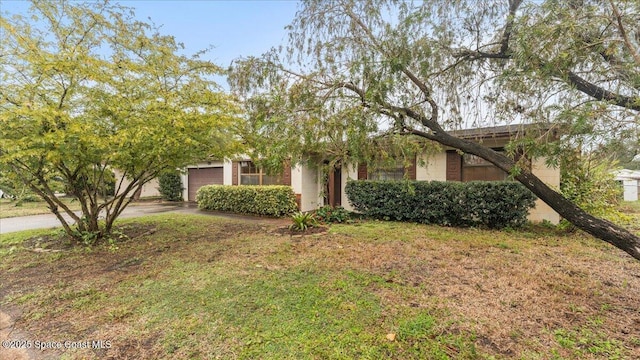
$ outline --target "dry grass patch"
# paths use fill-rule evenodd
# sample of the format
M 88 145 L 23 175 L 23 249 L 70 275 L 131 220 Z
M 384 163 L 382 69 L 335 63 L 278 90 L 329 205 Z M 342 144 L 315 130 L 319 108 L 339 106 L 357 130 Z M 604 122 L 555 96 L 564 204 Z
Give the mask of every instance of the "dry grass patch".
M 14 200 L 4 199 L 0 199 L 0 218 L 7 218 L 25 216 L 45 214 L 51 214 L 51 211 L 45 201 L 35 201 L 19 202 Z M 62 201 L 72 210 L 80 210 L 80 206 L 78 202 L 70 198 L 63 198 Z
M 455 229 L 387 222 L 365 222 L 354 225 L 333 225 L 326 234 L 298 237 L 273 235 L 278 225 L 174 214 L 123 222 L 144 235 L 146 228 L 156 231 L 127 241 L 89 249 L 68 249 L 60 253 L 36 253 L 15 248 L 19 238 L 3 239 L 0 245 L 3 280 L 0 286 L 0 302 L 18 317 L 18 326 L 38 338 L 63 339 L 110 339 L 112 348 L 68 351 L 62 355 L 71 359 L 104 358 L 339 359 L 355 358 L 432 359 L 550 359 L 640 359 L 640 263 L 608 245 L 578 234 L 562 235 L 544 228 L 507 232 Z

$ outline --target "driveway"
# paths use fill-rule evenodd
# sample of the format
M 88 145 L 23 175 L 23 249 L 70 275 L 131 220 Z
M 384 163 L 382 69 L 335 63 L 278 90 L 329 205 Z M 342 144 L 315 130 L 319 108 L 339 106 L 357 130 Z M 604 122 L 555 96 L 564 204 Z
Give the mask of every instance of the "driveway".
M 131 218 L 163 213 L 172 213 L 199 214 L 241 219 L 272 223 L 278 223 L 283 222 L 283 219 L 277 219 L 253 216 L 230 214 L 218 212 L 203 211 L 198 209 L 196 203 L 134 203 L 126 208 L 119 218 Z M 35 215 L 20 217 L 4 218 L 0 219 L 0 234 L 4 234 L 14 232 L 26 230 L 61 227 L 59 220 L 52 214 L 46 214 L 42 215 Z M 68 216 L 64 216 L 68 221 Z

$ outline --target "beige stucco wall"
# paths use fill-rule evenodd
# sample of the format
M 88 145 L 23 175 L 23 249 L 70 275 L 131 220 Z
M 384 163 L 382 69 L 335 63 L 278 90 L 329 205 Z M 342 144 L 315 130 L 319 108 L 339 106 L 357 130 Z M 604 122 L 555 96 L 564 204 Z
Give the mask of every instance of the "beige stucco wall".
M 302 204 L 301 204 L 303 211 L 307 211 L 319 208 L 323 205 L 322 188 L 321 184 L 317 182 L 319 169 L 306 166 L 302 167 Z
M 140 197 L 141 198 L 157 197 L 161 196 L 159 190 L 158 191 L 159 184 L 157 179 L 153 179 L 144 185 L 143 185 Z M 128 179 L 123 177 L 122 172 L 118 170 L 114 170 L 116 181 L 116 190 L 121 190 L 117 192 L 120 193 L 132 182 Z
M 320 178 L 318 169 L 302 164 L 297 164 L 291 168 L 291 183 L 294 193 L 301 194 L 301 211 L 308 211 L 316 209 L 323 205 L 323 199 L 321 195 L 319 183 Z
M 233 176 L 232 169 L 232 164 L 231 160 L 225 159 L 223 163 L 223 185 L 232 185 L 232 174 Z
M 357 165 L 351 164 L 342 167 L 341 180 L 342 183 L 341 188 L 341 203 L 342 207 L 349 211 L 353 211 L 354 210 L 349 201 L 345 190 L 347 181 L 351 179 L 352 180 L 357 180 L 358 176 L 357 169 Z
M 532 160 L 532 173 L 535 175 L 548 185 L 554 189 L 559 190 L 560 184 L 560 170 L 546 165 L 544 158 L 540 158 Z M 535 208 L 530 211 L 529 220 L 535 222 L 540 222 L 545 220 L 555 224 L 559 223 L 561 217 L 552 208 L 540 200 L 536 200 Z
M 421 154 L 417 160 L 416 176 L 416 180 L 425 181 L 446 181 L 446 152 L 438 152 L 438 153 L 429 155 Z

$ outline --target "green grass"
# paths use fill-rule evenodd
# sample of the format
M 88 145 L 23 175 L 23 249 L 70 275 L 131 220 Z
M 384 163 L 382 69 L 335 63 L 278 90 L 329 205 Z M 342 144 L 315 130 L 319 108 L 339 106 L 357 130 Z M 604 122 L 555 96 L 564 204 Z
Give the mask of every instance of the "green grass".
M 154 233 L 114 244 L 78 248 L 58 253 L 33 253 L 21 245 L 28 238 L 45 236 L 46 231 L 11 234 L 0 239 L 0 270 L 4 275 L 0 287 L 0 305 L 21 308 L 21 326 L 35 338 L 111 340 L 113 348 L 96 352 L 81 349 L 59 354 L 66 359 L 96 359 L 110 356 L 149 359 L 541 359 L 633 359 L 640 350 L 639 336 L 632 327 L 640 317 L 634 304 L 640 303 L 640 264 L 606 244 L 580 235 L 563 235 L 536 227 L 520 231 L 483 231 L 386 222 L 370 222 L 332 226 L 326 235 L 298 238 L 272 235 L 269 225 L 203 216 L 167 214 L 119 222 L 122 227 L 142 233 L 154 228 Z
M 24 202 L 20 204 L 15 201 L 4 199 L 0 199 L 0 218 L 7 218 L 25 216 L 45 214 L 51 213 L 47 203 L 43 201 L 28 202 Z M 76 200 L 69 198 L 60 198 L 71 210 L 80 210 L 80 205 Z
M 7 199 L 0 199 L 0 218 L 8 218 L 34 215 L 51 214 L 51 210 L 46 202 L 42 201 L 26 202 L 18 203 L 15 201 Z M 81 209 L 81 207 L 77 200 L 72 198 L 65 197 L 59 199 L 64 203 L 73 211 L 77 211 Z M 148 197 L 128 205 L 130 206 L 134 206 L 141 203 L 152 201 L 161 201 L 161 197 Z

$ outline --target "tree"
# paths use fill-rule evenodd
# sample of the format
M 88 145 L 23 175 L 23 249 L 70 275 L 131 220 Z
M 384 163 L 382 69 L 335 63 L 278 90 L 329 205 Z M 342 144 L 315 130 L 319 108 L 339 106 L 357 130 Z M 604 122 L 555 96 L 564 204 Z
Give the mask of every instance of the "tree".
M 77 239 L 99 239 L 110 234 L 114 222 L 142 186 L 166 170 L 173 170 L 211 155 L 220 157 L 236 150 L 230 130 L 237 113 L 235 104 L 211 78 L 222 72 L 218 66 L 198 58 L 200 54 L 189 57 L 180 54 L 183 48 L 173 37 L 160 35 L 154 26 L 135 20 L 131 9 L 104 2 L 33 1 L 29 17 L 7 15 L 0 18 L 0 83 L 0 167 L 9 171 L 45 201 L 62 224 L 66 233 Z M 52 183 L 61 180 L 69 194 L 76 198 L 81 206 L 82 215 L 76 214 L 57 198 Z M 108 178 L 115 168 L 125 175 L 116 183 L 114 196 L 109 196 Z
M 268 141 L 280 145 L 275 153 L 288 152 L 299 158 L 305 148 L 339 147 L 339 153 L 358 158 L 370 155 L 371 139 L 417 137 L 481 157 L 509 173 L 575 226 L 625 251 L 640 260 L 640 237 L 615 224 L 589 214 L 546 184 L 516 161 L 518 151 L 530 158 L 544 156 L 557 165 L 564 152 L 586 138 L 597 141 L 638 126 L 640 106 L 640 62 L 637 20 L 640 15 L 640 4 L 636 2 L 592 2 L 588 0 L 531 2 L 511 1 L 440 1 L 410 2 L 404 1 L 308 0 L 303 2 L 290 28 L 290 41 L 285 50 L 275 49 L 258 58 L 248 58 L 236 60 L 230 77 L 234 91 L 247 102 L 251 117 L 249 128 L 254 134 L 248 139 Z M 509 145 L 509 153 L 501 154 L 481 144 L 458 138 L 451 130 L 487 123 L 541 124 L 540 131 L 531 131 Z M 286 135 L 290 145 L 277 140 L 274 134 Z

